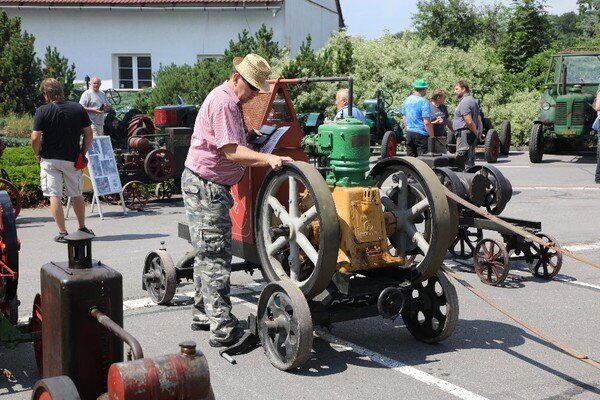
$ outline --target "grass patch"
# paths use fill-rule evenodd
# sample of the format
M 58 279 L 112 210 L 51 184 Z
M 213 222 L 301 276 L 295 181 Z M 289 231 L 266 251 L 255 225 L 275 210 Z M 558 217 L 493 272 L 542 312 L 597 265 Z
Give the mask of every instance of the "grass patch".
M 21 192 L 24 207 L 34 207 L 40 205 L 44 200 L 40 185 L 40 166 L 34 155 L 32 148 L 23 146 L 24 147 L 12 147 L 6 148 L 0 160 L 0 167 L 6 171 L 11 181 Z

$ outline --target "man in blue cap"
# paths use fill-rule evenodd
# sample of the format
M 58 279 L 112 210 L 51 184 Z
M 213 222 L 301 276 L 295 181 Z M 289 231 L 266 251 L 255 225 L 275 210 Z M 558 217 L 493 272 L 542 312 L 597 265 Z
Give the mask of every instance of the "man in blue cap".
M 402 106 L 402 113 L 406 129 L 407 155 L 415 157 L 424 154 L 428 152 L 428 137 L 434 138 L 434 131 L 431 122 L 431 115 L 430 104 L 425 98 L 428 86 L 427 81 L 422 79 L 416 79 L 413 85 L 414 92 L 406 98 Z

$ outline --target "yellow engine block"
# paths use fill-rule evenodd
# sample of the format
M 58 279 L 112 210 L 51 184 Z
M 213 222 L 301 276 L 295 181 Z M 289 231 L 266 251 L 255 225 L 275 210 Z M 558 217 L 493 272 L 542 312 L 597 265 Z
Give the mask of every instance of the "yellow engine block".
M 335 186 L 331 190 L 338 216 L 340 227 L 340 244 L 337 262 L 338 270 L 342 272 L 350 272 L 368 269 L 389 267 L 403 265 L 405 261 L 403 257 L 392 256 L 388 250 L 387 229 L 395 225 L 386 220 L 382 207 L 379 189 L 375 187 L 345 187 Z

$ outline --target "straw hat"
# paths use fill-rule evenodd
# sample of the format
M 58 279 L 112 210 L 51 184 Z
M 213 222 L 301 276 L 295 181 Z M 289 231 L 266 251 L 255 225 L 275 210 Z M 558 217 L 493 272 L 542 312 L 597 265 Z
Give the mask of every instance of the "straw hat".
M 271 72 L 271 67 L 265 59 L 258 55 L 250 53 L 244 57 L 235 57 L 233 60 L 233 64 L 237 72 L 249 83 L 253 86 L 260 89 L 261 91 L 268 92 L 270 89 L 269 85 L 267 81 Z

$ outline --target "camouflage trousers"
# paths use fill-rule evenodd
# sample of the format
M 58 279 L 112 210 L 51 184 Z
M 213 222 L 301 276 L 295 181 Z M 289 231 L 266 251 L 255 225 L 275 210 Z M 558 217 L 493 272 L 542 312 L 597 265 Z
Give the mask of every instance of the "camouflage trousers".
M 224 341 L 229 339 L 237 322 L 231 311 L 232 306 L 229 295 L 230 291 L 231 255 L 231 221 L 228 210 L 233 206 L 233 199 L 227 187 L 201 178 L 186 168 L 181 181 L 183 197 L 192 243 L 196 252 L 194 264 L 194 281 L 196 292 L 193 314 L 197 321 L 205 320 L 204 313 L 210 324 L 211 335 L 213 339 Z

